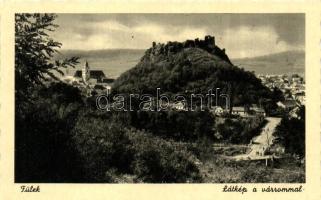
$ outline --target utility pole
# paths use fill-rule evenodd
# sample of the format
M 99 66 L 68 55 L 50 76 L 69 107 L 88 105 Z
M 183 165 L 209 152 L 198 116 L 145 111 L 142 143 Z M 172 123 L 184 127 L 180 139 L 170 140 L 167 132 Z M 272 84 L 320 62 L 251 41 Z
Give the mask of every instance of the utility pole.
M 266 131 L 266 129 L 265 129 L 265 132 L 266 132 L 266 137 L 267 137 L 267 144 L 269 146 L 269 136 L 268 136 L 268 131 Z M 268 130 L 268 129 L 267 130 Z

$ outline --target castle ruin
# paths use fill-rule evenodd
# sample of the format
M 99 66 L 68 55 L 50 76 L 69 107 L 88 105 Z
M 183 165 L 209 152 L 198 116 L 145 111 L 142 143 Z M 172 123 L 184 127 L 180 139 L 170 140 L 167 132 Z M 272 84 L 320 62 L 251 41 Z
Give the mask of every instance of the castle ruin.
M 159 54 L 164 55 L 170 56 L 180 51 L 185 48 L 199 48 L 205 50 L 210 53 L 215 55 L 230 63 L 231 63 L 228 57 L 225 53 L 225 49 L 220 49 L 215 43 L 215 37 L 210 35 L 207 35 L 203 40 L 198 38 L 197 38 L 193 40 L 187 40 L 183 42 L 173 42 L 169 41 L 165 44 L 158 43 L 154 42 L 152 43 L 152 47 L 150 50 L 150 54 L 153 59 L 154 56 L 161 55 Z

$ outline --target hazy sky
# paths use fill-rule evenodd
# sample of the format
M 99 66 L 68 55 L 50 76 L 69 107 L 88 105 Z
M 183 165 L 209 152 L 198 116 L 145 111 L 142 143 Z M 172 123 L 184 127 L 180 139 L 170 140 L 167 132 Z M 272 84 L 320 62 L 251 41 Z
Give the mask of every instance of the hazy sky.
M 304 14 L 59 14 L 56 23 L 60 26 L 53 35 L 55 39 L 63 43 L 62 49 L 93 50 L 100 49 L 126 48 L 133 49 L 137 48 L 141 49 L 145 49 L 150 47 L 153 41 L 159 42 L 176 41 L 184 41 L 187 39 L 202 38 L 206 35 L 210 34 L 215 36 L 217 45 L 225 49 L 230 58 L 250 57 L 280 52 L 290 50 L 300 50 L 304 49 L 305 43 L 305 18 Z

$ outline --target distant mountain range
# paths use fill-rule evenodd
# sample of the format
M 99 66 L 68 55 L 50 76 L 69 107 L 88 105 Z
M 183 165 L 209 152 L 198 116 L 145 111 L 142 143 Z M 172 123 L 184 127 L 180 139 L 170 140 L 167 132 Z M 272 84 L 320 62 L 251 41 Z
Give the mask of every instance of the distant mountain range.
M 76 56 L 80 57 L 80 64 L 75 69 L 69 70 L 68 74 L 72 75 L 76 69 L 81 69 L 86 59 L 88 61 L 92 69 L 99 69 L 103 70 L 108 77 L 119 77 L 123 73 L 128 70 L 134 67 L 140 60 L 144 54 L 146 50 L 142 49 L 106 49 L 104 50 L 92 50 L 88 51 L 76 50 L 62 50 L 60 55 L 56 55 L 56 59 L 59 59 L 67 57 Z M 305 70 L 305 51 L 287 51 L 279 53 L 256 57 L 237 59 L 231 58 L 232 63 L 237 66 L 243 68 L 248 71 L 253 71 L 257 74 L 290 74 L 297 73 L 303 75 Z
M 304 75 L 305 69 L 305 51 L 287 51 L 285 52 L 250 58 L 231 59 L 234 65 L 235 65 L 249 71 L 253 71 L 257 74 L 291 74 L 296 73 Z
M 140 59 L 144 54 L 145 50 L 141 49 L 107 49 L 103 50 L 92 50 L 88 51 L 76 50 L 64 50 L 60 51 L 61 54 L 56 56 L 55 59 L 61 59 L 70 57 L 75 56 L 80 57 L 80 62 L 76 68 L 77 69 L 70 69 L 66 74 L 73 75 L 75 71 L 82 68 L 86 60 L 89 62 L 91 69 L 96 69 L 103 70 L 106 76 L 114 78 L 118 77 L 122 73 L 135 66 L 140 60 Z

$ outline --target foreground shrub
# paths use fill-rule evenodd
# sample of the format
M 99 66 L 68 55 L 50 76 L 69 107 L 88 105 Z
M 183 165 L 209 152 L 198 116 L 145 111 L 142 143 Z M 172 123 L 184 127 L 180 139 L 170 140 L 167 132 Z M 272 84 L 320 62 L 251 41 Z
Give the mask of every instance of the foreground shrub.
M 250 163 L 245 169 L 242 174 L 241 178 L 241 182 L 254 183 L 266 183 L 271 181 L 269 181 L 271 178 L 272 170 L 268 168 L 262 166 L 260 167 L 255 163 Z
M 222 158 L 214 156 L 216 158 L 211 161 L 205 162 L 200 168 L 202 175 L 203 181 L 207 183 L 305 183 L 305 172 L 304 167 L 300 167 L 292 160 L 286 160 L 282 159 L 274 163 L 269 163 L 269 166 L 265 166 L 265 161 L 235 161 Z
M 134 172 L 137 176 L 137 180 L 142 180 L 145 182 L 156 182 L 179 183 L 200 181 L 199 171 L 196 165 L 197 160 L 193 154 L 187 150 L 187 147 L 180 143 L 177 143 L 173 141 L 167 141 L 150 135 L 142 131 L 128 130 L 128 134 L 130 139 L 133 143 L 135 151 L 135 157 L 134 161 L 132 165 Z
M 239 144 L 248 144 L 252 138 L 258 135 L 261 131 L 261 129 L 265 126 L 267 121 L 261 116 L 255 116 L 257 117 L 249 118 L 244 118 L 246 119 L 240 118 L 234 119 L 228 118 L 223 122 L 225 123 L 218 123 L 216 129 L 217 129 L 216 138 L 220 140 L 228 143 Z
M 305 108 L 306 107 L 302 106 L 297 113 L 298 117 L 294 118 L 289 117 L 291 116 L 286 116 L 282 118 L 281 123 L 276 127 L 276 131 L 275 134 L 279 139 L 280 142 L 285 148 L 286 153 L 297 155 L 302 158 L 306 157 L 305 156 Z
M 111 169 L 115 169 L 122 173 L 131 173 L 129 166 L 133 158 L 133 151 L 131 147 L 131 143 L 125 133 L 120 124 L 109 115 L 102 119 L 90 113 L 83 113 L 79 118 L 75 127 L 72 132 L 74 143 L 85 163 L 85 167 L 88 172 L 88 177 L 91 181 L 98 182 L 109 182 L 113 180 L 106 179 L 105 173 Z
M 23 108 L 16 106 L 15 125 L 15 182 L 79 182 L 86 181 L 83 175 L 86 171 L 82 168 L 83 164 L 73 144 L 70 133 L 76 121 L 81 104 L 81 101 L 72 102 L 72 96 L 76 95 L 76 91 L 73 93 L 65 92 L 68 87 L 61 85 L 58 96 L 54 89 L 42 88 L 39 90 L 34 91 L 36 98 L 27 106 Z M 40 95 L 42 90 L 52 91 L 46 94 L 48 97 Z M 69 99 L 70 101 L 59 102 L 56 98 Z
M 143 129 L 147 130 L 155 135 L 165 138 L 173 139 L 177 141 L 195 141 L 205 137 L 205 138 L 212 139 L 214 134 L 213 131 L 214 117 L 207 111 L 193 111 L 182 112 L 171 110 L 170 111 L 152 112 L 140 111 L 131 113 L 131 126 L 141 130 Z
M 199 172 L 195 163 L 196 159 L 190 151 L 182 144 L 164 140 L 143 131 L 139 131 L 135 129 L 122 128 L 122 124 L 114 114 L 108 113 L 105 118 L 97 117 L 87 113 L 80 117 L 73 131 L 74 139 L 75 143 L 80 154 L 85 161 L 85 167 L 88 171 L 93 182 L 115 182 L 112 177 L 116 177 L 116 174 L 134 174 L 136 182 L 183 182 L 199 180 Z

